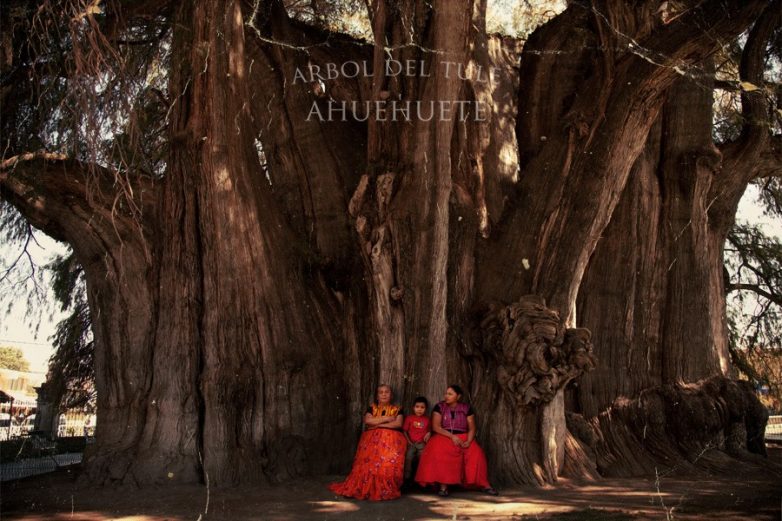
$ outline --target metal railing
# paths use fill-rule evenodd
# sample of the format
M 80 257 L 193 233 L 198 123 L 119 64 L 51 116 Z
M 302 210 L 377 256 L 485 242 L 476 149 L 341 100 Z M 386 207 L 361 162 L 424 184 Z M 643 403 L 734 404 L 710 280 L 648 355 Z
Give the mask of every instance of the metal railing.
M 778 441 L 782 442 L 782 415 L 774 415 L 769 417 L 765 432 L 765 437 L 767 441 Z
M 42 434 L 34 433 L 28 436 L 24 436 L 0 443 L 0 481 L 6 481 L 13 480 L 54 471 L 60 468 L 80 463 L 87 440 L 83 437 L 58 438 L 52 439 Z
M 67 453 L 31 458 L 24 458 L 8 463 L 0 463 L 0 482 L 3 482 L 55 471 L 59 468 L 81 463 L 83 453 Z

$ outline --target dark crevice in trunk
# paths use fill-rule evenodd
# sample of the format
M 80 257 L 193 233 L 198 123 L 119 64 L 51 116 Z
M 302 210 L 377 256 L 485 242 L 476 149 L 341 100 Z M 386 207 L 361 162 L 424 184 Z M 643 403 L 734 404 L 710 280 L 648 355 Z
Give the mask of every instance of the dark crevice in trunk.
M 198 470 L 201 482 L 208 484 L 209 480 L 204 461 L 204 450 L 205 446 L 204 435 L 206 423 L 206 403 L 201 384 L 200 379 L 204 372 L 206 364 L 203 348 L 204 342 L 204 337 L 200 335 L 194 348 L 196 352 L 195 359 L 197 363 L 195 370 L 197 379 L 193 387 L 195 395 L 197 412 L 196 449 L 198 457 Z M 204 331 L 203 314 L 204 302 L 200 302 L 200 309 L 195 312 L 199 322 L 198 327 L 199 334 Z M 200 233 L 195 233 L 195 249 L 197 258 L 202 258 L 202 253 L 203 247 L 201 243 L 201 237 Z M 195 213 L 195 222 L 200 222 L 198 206 L 197 204 L 194 209 Z M 200 287 L 204 287 L 205 283 L 202 271 Z

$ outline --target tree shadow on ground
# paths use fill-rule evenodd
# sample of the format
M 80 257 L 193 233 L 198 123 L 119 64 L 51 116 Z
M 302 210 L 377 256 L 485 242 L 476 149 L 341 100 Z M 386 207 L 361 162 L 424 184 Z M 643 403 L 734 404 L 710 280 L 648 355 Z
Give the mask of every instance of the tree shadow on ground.
M 210 489 L 202 485 L 172 485 L 161 488 L 149 487 L 88 487 L 79 483 L 76 472 L 58 472 L 3 485 L 0 512 L 3 519 L 70 521 L 74 520 L 95 521 L 113 520 L 128 521 L 266 520 L 289 521 L 304 519 L 362 521 L 434 520 L 438 519 L 465 520 L 638 521 L 674 518 L 678 521 L 716 519 L 747 520 L 778 519 L 782 484 L 767 480 L 732 481 L 726 478 L 705 480 L 663 479 L 658 482 L 640 479 L 607 480 L 581 485 L 566 481 L 553 488 L 514 488 L 501 490 L 500 497 L 489 497 L 473 491 L 455 490 L 447 499 L 428 492 L 414 492 L 394 501 L 382 502 L 356 501 L 335 496 L 326 486 L 338 476 L 301 480 L 279 485 L 256 487 L 245 486 L 228 489 Z
M 520 521 L 545 519 L 547 521 L 632 521 L 638 518 L 634 516 L 623 512 L 615 512 L 601 509 L 597 509 L 587 508 L 589 509 L 578 511 L 574 511 L 560 514 L 556 514 L 542 518 L 536 515 L 522 516 L 516 519 Z

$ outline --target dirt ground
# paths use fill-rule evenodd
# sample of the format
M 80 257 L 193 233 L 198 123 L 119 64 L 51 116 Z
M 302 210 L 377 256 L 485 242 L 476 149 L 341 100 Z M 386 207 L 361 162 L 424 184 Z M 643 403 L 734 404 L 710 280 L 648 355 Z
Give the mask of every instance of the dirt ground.
M 378 503 L 343 499 L 330 492 L 325 486 L 339 476 L 327 477 L 268 487 L 218 490 L 196 485 L 159 488 L 91 488 L 80 485 L 76 477 L 79 469 L 75 468 L 3 485 L 0 491 L 0 518 L 9 520 L 94 521 L 112 520 L 137 521 L 229 520 L 234 521 L 267 520 L 439 520 L 552 520 L 573 521 L 708 520 L 719 519 L 734 521 L 779 520 L 782 484 L 767 476 L 736 479 L 718 478 L 702 479 L 660 478 L 658 482 L 640 479 L 605 480 L 583 484 L 563 481 L 557 487 L 548 489 L 518 488 L 500 489 L 500 497 L 490 497 L 474 492 L 456 490 L 447 499 L 428 492 L 408 493 L 398 500 Z

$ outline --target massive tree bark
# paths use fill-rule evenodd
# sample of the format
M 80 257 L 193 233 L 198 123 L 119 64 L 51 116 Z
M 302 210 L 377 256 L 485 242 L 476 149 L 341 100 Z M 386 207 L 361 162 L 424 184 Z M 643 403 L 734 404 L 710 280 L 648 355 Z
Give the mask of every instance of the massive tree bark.
M 35 225 L 72 245 L 86 272 L 95 331 L 98 414 L 97 445 L 86 465 L 96 482 L 204 481 L 220 486 L 245 481 L 277 481 L 308 473 L 345 471 L 352 455 L 360 415 L 377 383 L 391 383 L 403 404 L 420 393 L 435 401 L 449 382 L 461 382 L 479 411 L 479 439 L 486 448 L 495 482 L 553 483 L 563 471 L 586 476 L 648 472 L 653 466 L 629 461 L 628 436 L 650 453 L 637 458 L 687 457 L 698 447 L 674 448 L 664 431 L 673 416 L 658 415 L 666 398 L 695 393 L 711 433 L 758 452 L 755 436 L 763 420 L 750 395 L 721 380 L 709 380 L 701 393 L 673 386 L 728 372 L 721 265 L 722 244 L 741 192 L 753 175 L 742 170 L 766 147 L 767 131 L 753 128 L 723 156 L 712 144 L 709 56 L 757 21 L 765 2 L 697 1 L 670 20 L 651 1 L 634 10 L 612 1 L 574 4 L 539 30 L 525 44 L 485 34 L 485 1 L 372 1 L 372 45 L 290 20 L 281 2 L 180 2 L 163 10 L 171 19 L 167 169 L 162 179 L 120 178 L 107 169 L 47 155 L 20 155 L 1 164 L 1 194 Z M 361 113 L 332 122 L 310 118 L 313 109 L 335 101 L 478 102 L 489 108 L 484 118 L 474 109 L 464 121 L 452 117 L 395 121 Z M 299 71 L 349 61 L 368 62 L 373 76 L 293 81 Z M 758 83 L 756 55 L 774 28 L 776 1 L 751 31 L 743 75 Z M 625 425 L 646 413 L 660 434 L 647 444 Z M 650 408 L 623 407 L 616 400 L 646 391 Z M 416 74 L 393 75 L 384 68 L 388 60 L 415 64 Z M 716 422 L 712 403 L 730 395 L 733 409 Z M 746 98 L 745 109 L 762 113 L 761 100 Z M 571 416 L 566 429 L 566 405 L 583 416 Z M 698 426 L 677 424 L 679 435 Z
M 643 152 L 636 160 L 620 202 L 593 255 L 579 293 L 578 312 L 580 324 L 601 333 L 596 352 L 597 358 L 610 360 L 578 383 L 576 408 L 588 416 L 595 416 L 619 395 L 632 396 L 646 387 L 680 381 L 693 381 L 715 374 L 730 374 L 727 352 L 722 248 L 735 215 L 738 202 L 749 180 L 767 174 L 758 158 L 768 144 L 767 107 L 762 95 L 751 92 L 744 93 L 745 127 L 740 139 L 719 151 L 712 142 L 712 86 L 709 76 L 679 79 L 669 91 L 662 113 L 651 129 Z M 742 62 L 742 81 L 759 82 L 760 68 L 756 55 L 778 22 L 779 6 L 775 3 L 752 29 Z

